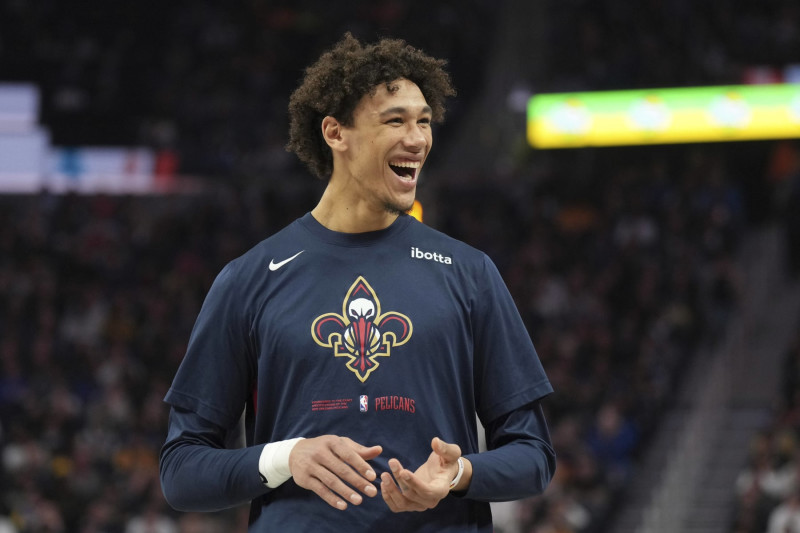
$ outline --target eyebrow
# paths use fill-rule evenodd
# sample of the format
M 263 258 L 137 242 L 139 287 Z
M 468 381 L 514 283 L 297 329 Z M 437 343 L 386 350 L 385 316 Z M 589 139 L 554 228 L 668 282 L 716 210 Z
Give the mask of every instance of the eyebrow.
M 406 114 L 410 111 L 406 107 L 399 106 L 393 107 L 380 112 L 379 116 L 382 117 L 389 115 L 398 114 Z M 432 108 L 426 104 L 425 106 L 421 108 L 421 114 L 432 114 Z

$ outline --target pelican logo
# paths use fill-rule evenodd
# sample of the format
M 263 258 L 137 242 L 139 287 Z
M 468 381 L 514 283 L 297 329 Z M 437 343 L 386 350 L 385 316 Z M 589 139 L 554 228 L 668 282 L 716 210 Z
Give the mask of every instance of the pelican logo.
M 342 305 L 342 313 L 326 313 L 316 318 L 311 325 L 311 334 L 316 343 L 320 346 L 333 349 L 334 356 L 347 358 L 346 366 L 363 384 L 379 365 L 377 358 L 390 356 L 392 348 L 406 343 L 412 335 L 412 324 L 407 316 L 393 311 L 382 313 L 380 301 L 369 283 L 362 277 L 358 277 L 347 292 Z

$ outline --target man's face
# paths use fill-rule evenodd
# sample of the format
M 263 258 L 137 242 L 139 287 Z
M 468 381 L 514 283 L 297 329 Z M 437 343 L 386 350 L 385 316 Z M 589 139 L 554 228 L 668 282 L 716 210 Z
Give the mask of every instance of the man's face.
M 381 84 L 374 95 L 365 95 L 354 110 L 353 125 L 342 129 L 347 142 L 347 149 L 342 160 L 344 168 L 357 188 L 356 193 L 371 207 L 396 214 L 408 211 L 413 205 L 419 173 L 432 145 L 431 122 L 432 112 L 418 86 L 406 79 L 399 79 L 387 84 Z

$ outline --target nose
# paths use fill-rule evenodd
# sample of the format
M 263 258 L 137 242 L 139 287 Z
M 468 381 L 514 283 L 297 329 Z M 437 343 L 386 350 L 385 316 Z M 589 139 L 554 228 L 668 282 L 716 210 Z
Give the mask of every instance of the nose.
M 423 128 L 416 124 L 409 124 L 407 132 L 403 139 L 404 145 L 409 149 L 415 152 L 422 152 L 429 143 L 428 137 L 428 133 L 422 129 Z

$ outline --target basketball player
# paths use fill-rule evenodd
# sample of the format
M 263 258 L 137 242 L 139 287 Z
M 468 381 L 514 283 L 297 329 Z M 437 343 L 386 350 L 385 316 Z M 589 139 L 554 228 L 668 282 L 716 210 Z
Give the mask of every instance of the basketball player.
M 161 481 L 168 503 L 180 510 L 211 511 L 251 502 L 250 531 L 492 532 L 490 501 L 514 500 L 543 492 L 554 473 L 555 459 L 539 400 L 553 391 L 531 341 L 497 269 L 486 255 L 405 215 L 413 203 L 420 173 L 432 147 L 432 123 L 443 120 L 445 99 L 455 94 L 443 63 L 396 39 L 365 46 L 348 34 L 309 68 L 290 101 L 291 126 L 289 147 L 316 175 L 329 181 L 319 203 L 310 212 L 227 265 L 214 281 L 193 329 L 186 354 L 165 400 L 171 405 L 169 433 L 161 454 Z M 246 447 L 225 449 L 244 412 Z M 487 450 L 479 454 L 476 412 L 486 430 Z

